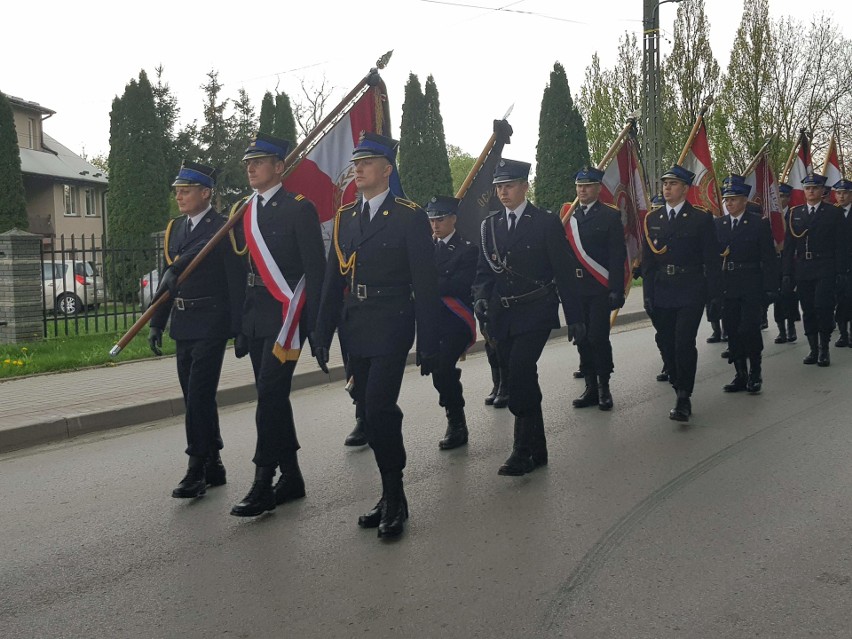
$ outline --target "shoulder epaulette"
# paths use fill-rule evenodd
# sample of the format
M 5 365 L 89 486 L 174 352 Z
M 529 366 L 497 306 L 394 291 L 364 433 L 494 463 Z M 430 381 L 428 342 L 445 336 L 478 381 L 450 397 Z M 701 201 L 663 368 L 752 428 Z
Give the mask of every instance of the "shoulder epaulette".
M 357 200 L 354 200 L 354 201 L 347 203 L 344 204 L 339 207 L 338 211 L 344 211 L 352 208 L 357 204 Z
M 656 212 L 663 208 L 663 205 L 652 205 L 650 212 Z
M 497 211 L 490 211 L 486 217 L 492 217 L 500 214 L 502 212 L 499 210 L 495 210 Z
M 613 204 L 604 202 L 603 204 L 611 209 L 612 209 L 620 213 L 620 209 L 616 206 Z
M 305 198 L 302 194 L 292 193 L 294 192 L 284 191 L 282 190 L 283 194 L 287 197 L 289 197 L 297 201 L 301 201 L 305 199 Z
M 413 210 L 416 210 L 420 208 L 415 202 L 399 197 L 395 197 L 395 202 L 403 205 Z
M 695 209 L 699 211 L 707 213 L 711 213 L 711 211 L 705 207 L 697 205 L 692 205 L 694 209 Z

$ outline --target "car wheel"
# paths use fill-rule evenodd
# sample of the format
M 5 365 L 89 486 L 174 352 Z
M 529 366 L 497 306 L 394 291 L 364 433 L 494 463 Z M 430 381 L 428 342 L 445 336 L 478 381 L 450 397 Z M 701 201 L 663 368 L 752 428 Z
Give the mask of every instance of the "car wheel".
M 68 316 L 76 315 L 80 310 L 82 305 L 80 300 L 74 293 L 64 293 L 58 297 L 56 303 L 56 310 L 58 314 L 62 314 Z

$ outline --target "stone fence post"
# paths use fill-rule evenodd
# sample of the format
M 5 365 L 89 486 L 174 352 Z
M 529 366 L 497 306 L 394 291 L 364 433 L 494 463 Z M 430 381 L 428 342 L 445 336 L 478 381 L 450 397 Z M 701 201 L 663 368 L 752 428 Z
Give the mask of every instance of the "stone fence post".
M 33 341 L 43 337 L 43 306 L 41 248 L 41 236 L 14 229 L 0 234 L 0 343 L 6 344 Z

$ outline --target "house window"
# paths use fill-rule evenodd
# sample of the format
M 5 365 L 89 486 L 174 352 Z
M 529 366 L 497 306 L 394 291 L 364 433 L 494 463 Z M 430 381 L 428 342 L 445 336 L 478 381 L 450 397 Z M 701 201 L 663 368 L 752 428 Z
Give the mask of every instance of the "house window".
M 32 149 L 36 149 L 35 141 L 36 129 L 35 120 L 32 118 L 28 118 L 28 139 L 29 141 L 28 148 Z
M 67 216 L 74 216 L 78 215 L 78 191 L 77 187 L 69 185 L 64 185 L 64 196 L 65 210 L 64 214 Z
M 97 216 L 97 198 L 95 190 L 92 188 L 86 188 L 85 191 L 85 216 Z

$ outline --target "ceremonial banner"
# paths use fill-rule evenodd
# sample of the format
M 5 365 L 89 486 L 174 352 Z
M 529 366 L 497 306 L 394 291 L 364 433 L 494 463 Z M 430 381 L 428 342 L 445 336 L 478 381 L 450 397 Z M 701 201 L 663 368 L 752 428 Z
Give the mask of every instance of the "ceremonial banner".
M 379 80 L 378 84 L 369 88 L 335 124 L 329 129 L 286 177 L 283 182 L 285 190 L 302 194 L 315 205 L 327 239 L 331 237 L 330 231 L 334 216 L 341 205 L 355 200 L 357 191 L 354 179 L 354 168 L 351 162 L 353 148 L 357 145 L 362 133 L 369 132 L 388 135 L 390 130 L 385 82 Z
M 831 187 L 844 177 L 841 169 L 841 165 L 835 137 L 832 136 L 827 154 L 825 160 L 822 173 L 827 178 L 826 185 Z M 837 203 L 833 189 L 830 198 L 832 203 Z
M 801 182 L 807 175 L 813 172 L 809 139 L 806 131 L 802 129 L 799 137 L 794 146 L 781 180 L 787 183 L 792 187 L 789 203 L 790 208 L 801 205 L 805 203 L 804 190 Z
M 785 234 L 785 225 L 779 197 L 778 183 L 775 172 L 772 168 L 765 146 L 759 156 L 752 172 L 745 176 L 746 183 L 752 187 L 748 198 L 762 207 L 763 216 L 769 218 L 773 237 L 777 248 L 782 248 Z
M 702 116 L 700 122 L 684 158 L 680 163 L 683 167 L 694 173 L 695 177 L 687 195 L 687 199 L 692 205 L 702 207 L 708 210 L 715 216 L 722 216 L 721 199 L 710 152 L 705 123 Z

